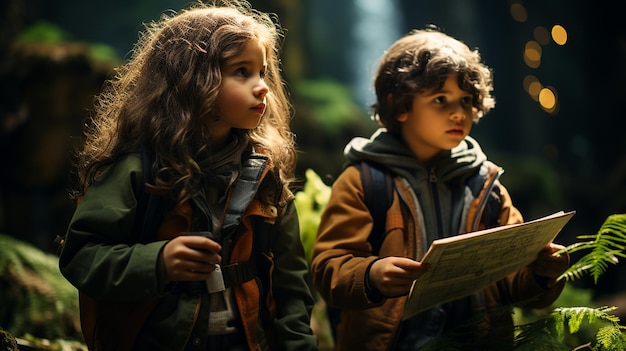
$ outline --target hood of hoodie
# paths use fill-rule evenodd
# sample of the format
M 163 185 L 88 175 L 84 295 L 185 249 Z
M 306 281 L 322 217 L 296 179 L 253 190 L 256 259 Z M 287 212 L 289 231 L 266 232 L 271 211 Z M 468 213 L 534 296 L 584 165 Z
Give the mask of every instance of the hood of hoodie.
M 463 212 L 464 195 L 463 191 L 465 180 L 485 162 L 487 158 L 476 140 L 468 136 L 455 148 L 443 151 L 437 155 L 427 164 L 420 163 L 401 138 L 381 128 L 374 133 L 370 138 L 356 137 L 349 142 L 344 151 L 347 161 L 347 165 L 361 161 L 372 161 L 384 165 L 396 175 L 405 179 L 410 185 L 417 197 L 423 218 L 426 231 L 430 242 L 436 238 L 459 234 Z
M 478 168 L 487 158 L 477 141 L 468 135 L 457 147 L 450 150 L 443 151 L 434 157 L 428 165 L 420 163 L 402 140 L 396 135 L 388 133 L 385 128 L 380 128 L 369 138 L 357 137 L 352 139 L 345 148 L 344 152 L 349 164 L 361 161 L 372 161 L 384 165 L 397 175 L 406 179 L 416 189 L 417 184 L 427 178 L 430 171 L 433 171 L 439 180 L 444 182 L 464 175 L 468 175 Z

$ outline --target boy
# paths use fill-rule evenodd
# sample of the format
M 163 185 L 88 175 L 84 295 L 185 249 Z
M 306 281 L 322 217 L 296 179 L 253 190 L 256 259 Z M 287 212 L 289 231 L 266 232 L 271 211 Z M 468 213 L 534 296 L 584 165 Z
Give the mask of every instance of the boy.
M 349 165 L 334 183 L 331 197 L 321 219 L 311 265 L 315 285 L 329 306 L 342 308 L 337 333 L 336 350 L 419 350 L 428 342 L 444 333 L 464 349 L 512 349 L 513 324 L 510 312 L 510 304 L 525 302 L 527 307 L 544 307 L 552 303 L 563 289 L 564 282 L 556 279 L 569 265 L 568 254 L 555 255 L 562 245 L 548 244 L 531 265 L 468 297 L 440 305 L 402 322 L 402 313 L 412 282 L 429 269 L 419 262 L 433 240 L 487 227 L 484 217 L 476 229 L 471 224 L 476 214 L 472 207 L 484 196 L 496 196 L 500 200 L 497 215 L 498 225 L 520 223 L 524 219 L 514 206 L 507 191 L 496 178 L 495 187 L 489 194 L 474 196 L 465 182 L 478 171 L 487 173 L 487 182 L 497 176 L 500 168 L 488 161 L 478 142 L 469 136 L 472 125 L 494 106 L 491 70 L 481 62 L 479 52 L 471 50 L 463 43 L 432 28 L 414 31 L 394 43 L 383 57 L 374 82 L 377 100 L 373 107 L 375 118 L 381 127 L 369 139 L 355 138 L 347 146 L 345 152 Z M 353 165 L 363 161 L 383 165 L 394 177 L 394 197 L 387 214 L 384 239 L 378 253 L 373 251 L 368 239 L 372 226 L 372 217 L 364 201 L 359 169 Z

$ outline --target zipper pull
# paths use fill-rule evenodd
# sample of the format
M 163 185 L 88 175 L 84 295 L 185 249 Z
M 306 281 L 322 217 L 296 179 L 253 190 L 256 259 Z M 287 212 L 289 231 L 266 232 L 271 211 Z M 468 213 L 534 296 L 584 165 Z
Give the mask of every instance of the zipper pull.
M 432 183 L 436 183 L 438 181 L 437 177 L 435 173 L 435 169 L 433 168 L 431 168 L 429 172 L 429 181 Z

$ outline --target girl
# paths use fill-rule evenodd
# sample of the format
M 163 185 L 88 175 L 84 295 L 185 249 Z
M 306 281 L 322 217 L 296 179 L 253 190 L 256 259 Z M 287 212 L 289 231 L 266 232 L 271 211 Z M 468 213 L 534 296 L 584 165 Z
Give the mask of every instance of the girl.
M 96 113 L 86 131 L 87 137 L 77 163 L 79 204 L 70 222 L 59 262 L 62 273 L 80 292 L 82 330 L 90 350 L 316 350 L 316 339 L 309 325 L 313 302 L 292 194 L 288 188 L 293 177 L 295 159 L 294 142 L 288 126 L 291 110 L 280 75 L 279 52 L 280 27 L 266 14 L 253 10 L 247 3 L 233 2 L 219 6 L 199 3 L 173 16 L 166 16 L 148 26 L 135 47 L 134 54 L 96 99 Z M 147 198 L 160 206 L 145 205 Z

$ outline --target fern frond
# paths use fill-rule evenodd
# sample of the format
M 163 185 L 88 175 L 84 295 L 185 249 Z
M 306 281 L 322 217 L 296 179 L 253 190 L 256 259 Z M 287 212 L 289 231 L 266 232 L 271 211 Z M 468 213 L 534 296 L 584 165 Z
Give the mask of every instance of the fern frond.
M 593 323 L 599 321 L 607 322 L 615 326 L 619 326 L 619 317 L 611 314 L 609 312 L 614 311 L 617 307 L 609 307 L 606 306 L 597 308 L 587 307 L 565 307 L 555 308 L 552 313 L 553 316 L 563 316 L 563 318 L 559 318 L 559 320 L 568 320 L 569 332 L 573 334 L 577 332 L 585 319 L 590 323 Z
M 597 347 L 593 347 L 594 350 L 626 350 L 624 337 L 622 333 L 623 326 L 619 325 L 619 317 L 610 313 L 617 308 L 604 306 L 599 308 L 579 307 L 556 308 L 548 315 L 534 322 L 516 327 L 515 346 L 514 351 L 527 350 L 558 350 L 567 349 L 561 341 L 565 336 L 565 326 L 570 334 L 575 334 L 580 331 L 582 325 L 586 321 L 590 324 L 598 322 L 603 324 L 596 334 Z
M 569 246 L 566 249 L 569 254 L 584 250 L 591 250 L 568 269 L 559 277 L 569 280 L 582 277 L 583 274 L 588 272 L 594 279 L 595 283 L 597 283 L 598 278 L 604 273 L 610 264 L 617 264 L 620 258 L 626 258 L 626 254 L 624 251 L 626 247 L 626 214 L 618 214 L 609 216 L 601 227 L 596 235 L 584 235 L 578 236 L 578 239 L 590 239 L 587 241 L 579 242 Z
M 531 351 L 544 350 L 548 351 L 569 350 L 562 342 L 564 317 L 559 314 L 547 316 L 531 323 L 515 326 L 514 345 L 513 351 Z
M 601 350 L 613 350 L 617 351 L 626 350 L 626 340 L 619 327 L 614 326 L 616 325 L 613 325 L 600 328 L 596 336 L 598 344 L 601 346 Z
M 590 248 L 590 245 L 596 237 L 596 235 L 580 235 L 576 238 L 580 240 L 583 239 L 590 239 L 592 240 L 582 241 L 576 242 L 565 247 L 567 248 L 560 250 L 559 254 L 560 253 L 567 252 L 570 254 L 580 251 L 585 250 Z
M 563 273 L 561 277 L 565 278 L 569 281 L 580 278 L 587 273 L 591 275 L 597 283 L 597 279 L 604 273 L 610 264 L 616 264 L 620 261 L 614 251 L 607 252 L 603 252 L 600 250 L 594 250 L 592 253 L 582 257 L 577 262 L 573 264 Z

